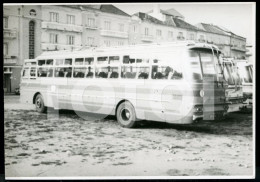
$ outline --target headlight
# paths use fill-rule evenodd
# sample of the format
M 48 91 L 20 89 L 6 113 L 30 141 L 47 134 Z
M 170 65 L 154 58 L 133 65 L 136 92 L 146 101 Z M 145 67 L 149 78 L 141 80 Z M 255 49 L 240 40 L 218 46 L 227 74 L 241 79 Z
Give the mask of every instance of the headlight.
M 200 96 L 203 97 L 204 97 L 204 90 L 200 90 Z

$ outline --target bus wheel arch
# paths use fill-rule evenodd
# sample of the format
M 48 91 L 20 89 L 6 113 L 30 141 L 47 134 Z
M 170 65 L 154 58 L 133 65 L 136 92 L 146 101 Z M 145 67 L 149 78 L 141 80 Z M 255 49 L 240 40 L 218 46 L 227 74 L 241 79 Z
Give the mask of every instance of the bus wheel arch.
M 125 100 L 121 100 L 117 105 L 116 109 L 115 114 L 117 118 L 118 123 L 123 127 L 128 128 L 134 128 L 136 125 L 137 120 L 136 116 L 136 112 L 134 107 L 132 103 L 130 101 L 123 99 Z

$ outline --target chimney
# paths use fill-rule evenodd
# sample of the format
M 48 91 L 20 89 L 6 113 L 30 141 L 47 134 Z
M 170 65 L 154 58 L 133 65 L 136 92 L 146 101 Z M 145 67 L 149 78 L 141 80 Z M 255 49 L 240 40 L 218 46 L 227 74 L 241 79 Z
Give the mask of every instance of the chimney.
M 153 13 L 158 14 L 156 13 L 160 13 L 160 11 L 159 4 L 154 4 L 153 7 Z

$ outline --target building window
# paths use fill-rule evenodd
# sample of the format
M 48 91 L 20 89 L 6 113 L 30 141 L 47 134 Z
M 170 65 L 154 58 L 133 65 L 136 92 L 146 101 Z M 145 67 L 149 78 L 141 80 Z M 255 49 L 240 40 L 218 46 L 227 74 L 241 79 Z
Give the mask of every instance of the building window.
M 57 44 L 58 42 L 58 34 L 55 34 L 51 33 L 50 36 L 50 43 L 52 43 Z
M 200 42 L 204 42 L 205 40 L 204 39 L 204 35 L 200 35 L 200 39 L 199 40 Z
M 124 24 L 119 24 L 119 31 L 122 32 L 124 31 Z
M 194 34 L 190 34 L 190 40 L 194 40 Z
M 88 18 L 87 22 L 87 26 L 91 27 L 95 27 L 95 23 L 96 25 L 95 20 L 94 18 Z
M 149 29 L 147 28 L 145 28 L 145 35 L 149 35 Z
M 3 24 L 4 28 L 8 28 L 8 17 L 3 17 Z
M 94 45 L 94 37 L 87 37 L 87 45 L 91 46 Z
M 8 44 L 6 43 L 4 43 L 3 50 L 4 56 L 7 56 L 8 54 Z
M 173 38 L 173 32 L 172 31 L 168 31 L 168 36 L 169 38 Z
M 136 26 L 134 24 L 133 28 L 133 32 L 136 33 Z
M 105 46 L 109 47 L 110 45 L 110 41 L 109 40 L 105 40 L 104 42 Z
M 123 41 L 119 41 L 118 44 L 119 46 L 123 46 L 124 44 L 124 42 Z
M 34 21 L 30 21 L 29 24 L 29 59 L 33 59 L 34 57 L 34 41 L 35 37 L 34 39 L 35 35 L 35 23 Z
M 75 24 L 75 16 L 73 15 L 67 15 L 67 24 Z
M 68 35 L 67 38 L 67 44 L 70 45 L 74 45 L 75 41 L 75 37 L 71 35 Z
M 59 14 L 54 12 L 50 12 L 50 21 L 53 22 L 58 22 L 59 20 Z
M 105 28 L 106 30 L 110 30 L 111 28 L 111 22 L 107 21 L 105 21 Z
M 161 37 L 162 35 L 162 31 L 158 29 L 156 31 L 156 35 Z
M 179 32 L 177 38 L 179 40 L 183 40 L 184 39 L 183 34 L 183 32 Z

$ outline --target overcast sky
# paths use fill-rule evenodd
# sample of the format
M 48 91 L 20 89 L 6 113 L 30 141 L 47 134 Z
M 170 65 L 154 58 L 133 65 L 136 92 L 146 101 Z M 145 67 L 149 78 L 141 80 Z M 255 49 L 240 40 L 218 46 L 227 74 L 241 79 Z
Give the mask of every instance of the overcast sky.
M 206 23 L 222 26 L 228 29 L 234 33 L 241 36 L 247 38 L 247 43 L 251 45 L 254 39 L 255 41 L 255 7 L 253 3 L 208 3 L 166 3 L 162 3 L 158 5 L 162 10 L 173 8 L 179 12 L 185 17 L 185 21 L 189 23 L 194 25 L 201 22 Z M 137 12 L 146 12 L 154 8 L 154 6 L 151 2 L 150 4 L 146 3 L 141 4 L 135 3 L 127 4 L 115 4 L 114 5 L 127 13 L 131 15 Z

